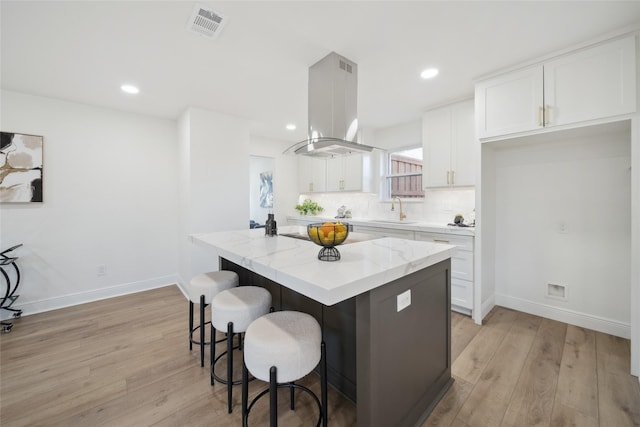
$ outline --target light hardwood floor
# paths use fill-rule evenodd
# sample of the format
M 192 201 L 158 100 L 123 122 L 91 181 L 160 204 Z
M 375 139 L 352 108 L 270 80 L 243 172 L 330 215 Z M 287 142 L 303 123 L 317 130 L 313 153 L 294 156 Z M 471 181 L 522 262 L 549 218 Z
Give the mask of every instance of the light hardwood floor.
M 208 367 L 200 368 L 197 347 L 190 353 L 186 334 L 188 303 L 176 286 L 164 288 L 16 319 L 12 333 L 0 334 L 0 426 L 239 426 L 240 387 L 234 387 L 235 413 L 226 414 L 226 390 L 221 384 L 210 387 Z M 589 330 L 498 307 L 486 318 L 483 327 L 476 325 L 467 317 L 453 313 L 452 318 L 452 370 L 456 381 L 423 426 L 588 426 L 615 427 L 640 425 L 640 389 L 637 378 L 629 375 L 629 341 Z M 279 395 L 281 419 L 284 426 L 313 425 L 318 412 L 303 394 L 297 395 L 296 411 L 288 411 L 287 391 L 283 390 Z M 330 389 L 330 426 L 356 426 L 354 405 Z M 250 415 L 255 427 L 267 419 L 267 399 L 262 399 Z M 302 382 L 318 392 L 317 376 L 311 375 Z M 251 382 L 251 395 L 258 393 L 264 384 Z

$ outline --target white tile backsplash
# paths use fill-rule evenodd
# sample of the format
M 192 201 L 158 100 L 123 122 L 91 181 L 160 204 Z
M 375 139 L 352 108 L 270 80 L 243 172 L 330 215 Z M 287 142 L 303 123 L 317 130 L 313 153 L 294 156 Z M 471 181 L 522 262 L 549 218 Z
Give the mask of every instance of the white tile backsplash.
M 424 200 L 416 201 L 403 199 L 403 209 L 409 221 L 417 221 L 433 223 L 447 223 L 452 222 L 455 215 L 459 213 L 463 215 L 466 222 L 470 222 L 475 214 L 475 189 L 445 189 L 427 190 Z M 316 194 L 299 194 L 299 203 L 308 198 L 320 204 L 324 209 L 321 215 L 331 217 L 336 215 L 338 208 L 343 205 L 350 209 L 354 218 L 379 219 L 398 219 L 399 211 L 397 205 L 394 212 L 390 210 L 392 204 L 388 201 L 381 201 L 376 193 L 318 193 Z M 293 209 L 290 214 L 294 215 L 298 213 Z

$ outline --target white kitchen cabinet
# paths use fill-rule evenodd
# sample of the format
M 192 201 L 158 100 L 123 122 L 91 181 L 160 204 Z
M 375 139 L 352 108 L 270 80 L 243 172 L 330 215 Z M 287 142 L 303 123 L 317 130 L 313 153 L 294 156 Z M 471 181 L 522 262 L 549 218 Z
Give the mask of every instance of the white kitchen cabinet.
M 414 232 L 411 230 L 407 230 L 391 228 L 387 228 L 374 226 L 370 226 L 354 225 L 353 227 L 355 232 L 370 234 L 370 235 L 384 237 L 394 237 L 406 239 L 410 240 L 414 240 Z
M 544 65 L 545 127 L 567 124 L 629 113 L 636 111 L 636 102 L 635 37 L 629 37 L 588 49 L 547 62 Z
M 636 111 L 636 58 L 635 35 L 583 49 L 536 65 L 476 83 L 476 116 L 478 137 L 482 139 L 577 123 L 630 113 Z
M 415 240 L 444 243 L 454 245 L 458 248 L 456 252 L 451 259 L 451 287 L 452 309 L 466 314 L 470 314 L 473 307 L 474 267 L 474 253 L 473 255 L 474 238 L 471 236 L 451 235 L 439 233 L 421 232 L 415 231 Z
M 423 149 L 425 164 L 423 171 L 423 180 L 425 188 L 458 186 L 471 186 L 475 185 L 476 143 L 474 121 L 474 106 L 473 101 L 469 100 L 427 112 L 423 116 Z
M 339 157 L 327 160 L 327 191 L 362 191 L 363 187 L 363 154 L 354 154 L 344 157 Z
M 323 159 L 319 159 L 307 156 L 298 156 L 299 180 L 299 190 L 301 193 L 326 192 L 327 161 Z
M 478 137 L 483 138 L 534 130 L 542 127 L 543 85 L 543 69 L 541 65 L 496 77 L 476 84 L 475 95 Z
M 287 217 L 287 225 L 304 226 L 306 227 L 309 224 L 314 222 L 318 222 L 318 220 L 314 218 L 312 219 L 301 215 L 301 216 L 297 218 Z

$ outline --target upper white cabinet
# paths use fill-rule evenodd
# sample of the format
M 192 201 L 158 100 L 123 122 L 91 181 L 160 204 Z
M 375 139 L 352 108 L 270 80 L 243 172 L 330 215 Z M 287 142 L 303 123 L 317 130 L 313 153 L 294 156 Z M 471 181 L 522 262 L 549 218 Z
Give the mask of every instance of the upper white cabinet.
M 478 133 L 479 138 L 510 134 L 537 129 L 543 126 L 542 120 L 543 92 L 543 66 L 537 66 L 504 75 L 476 84 L 475 93 Z
M 346 191 L 371 191 L 372 187 L 372 180 L 371 167 L 372 159 L 369 154 L 355 154 L 347 156 L 328 159 L 322 159 L 306 156 L 299 156 L 298 160 L 299 176 L 299 192 L 304 193 Z
M 349 156 L 336 158 L 327 160 L 327 191 L 363 191 L 363 154 L 354 154 Z
M 301 193 L 322 192 L 326 192 L 326 187 L 327 161 L 323 159 L 318 159 L 306 156 L 298 156 L 299 180 L 299 190 Z
M 475 185 L 476 143 L 474 121 L 474 106 L 473 101 L 469 100 L 427 112 L 423 116 L 423 152 L 425 164 L 423 171 L 423 179 L 425 188 L 456 186 L 471 186 Z
M 476 83 L 476 113 L 478 138 L 487 138 L 582 122 L 630 113 L 636 110 L 636 57 L 635 36 L 630 36 L 565 55 L 541 64 Z
M 636 82 L 635 37 L 630 37 L 585 50 L 544 63 L 545 126 L 560 125 L 630 113 L 636 111 Z

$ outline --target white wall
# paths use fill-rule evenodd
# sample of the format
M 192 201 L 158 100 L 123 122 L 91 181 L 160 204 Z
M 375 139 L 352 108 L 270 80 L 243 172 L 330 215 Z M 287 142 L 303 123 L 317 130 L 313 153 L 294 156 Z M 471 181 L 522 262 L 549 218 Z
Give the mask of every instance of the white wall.
M 632 188 L 631 201 L 632 222 L 631 227 L 631 236 L 632 242 L 631 257 L 632 261 L 631 266 L 631 329 L 632 333 L 631 340 L 631 373 L 640 377 L 640 310 L 637 308 L 640 307 L 640 265 L 637 261 L 640 257 L 640 220 L 639 222 L 640 212 L 640 114 L 636 114 L 632 120 L 631 150 L 632 154 L 631 188 Z M 638 69 L 640 69 L 640 44 L 638 44 L 638 53 L 637 57 L 639 62 Z M 638 87 L 640 87 L 640 74 L 638 77 L 639 82 Z
M 154 118 L 2 90 L 1 126 L 3 131 L 31 133 L 44 136 L 44 204 L 0 204 L 0 247 L 6 248 L 20 242 L 25 245 L 17 252 L 23 276 L 16 305 L 27 314 L 175 283 L 177 267 L 176 153 L 176 125 L 174 121 Z M 97 276 L 98 265 L 106 266 L 106 276 Z
M 386 128 L 378 129 L 374 132 L 373 141 L 370 140 L 366 143 L 370 145 L 376 144 L 374 146 L 382 149 L 395 149 L 409 146 L 422 145 L 422 123 L 420 119 L 413 121 Z
M 252 137 L 250 143 L 250 151 L 251 155 L 272 158 L 274 161 L 274 174 L 273 178 L 274 192 L 274 214 L 279 227 L 281 225 L 286 225 L 286 216 L 295 212 L 294 206 L 298 203 L 298 157 L 294 155 L 286 155 L 282 154 L 286 148 L 290 146 L 290 142 L 277 141 L 258 137 Z M 255 220 L 263 224 L 266 219 L 266 215 Z
M 599 128 L 587 128 L 574 133 L 560 132 L 546 136 L 542 142 L 529 143 L 524 139 L 495 150 L 495 300 L 497 304 L 629 338 L 630 315 L 631 183 L 630 131 L 627 121 L 625 126 L 609 128 L 607 132 L 599 132 Z M 546 296 L 548 282 L 567 286 L 566 301 Z
M 249 157 L 250 123 L 242 119 L 197 108 L 190 108 L 179 118 L 180 152 L 180 164 L 179 213 L 180 223 L 178 240 L 181 253 L 179 271 L 179 280 L 181 285 L 187 283 L 193 275 L 206 271 L 218 270 L 218 256 L 210 249 L 193 244 L 188 237 L 190 234 L 248 228 L 249 220 Z

